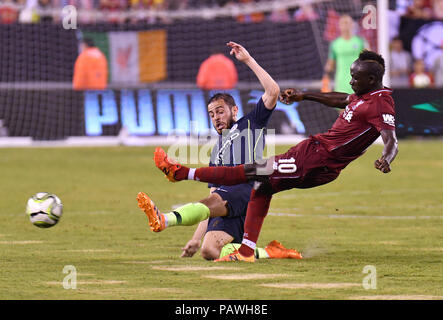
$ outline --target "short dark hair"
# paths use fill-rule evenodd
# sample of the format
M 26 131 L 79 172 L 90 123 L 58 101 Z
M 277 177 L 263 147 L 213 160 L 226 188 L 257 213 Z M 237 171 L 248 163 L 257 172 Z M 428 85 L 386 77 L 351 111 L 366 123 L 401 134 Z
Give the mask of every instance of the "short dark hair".
M 86 44 L 89 47 L 93 47 L 95 46 L 94 42 L 92 38 L 87 37 L 85 38 L 84 38 L 82 42 Z
M 213 102 L 221 99 L 222 100 L 231 108 L 235 106 L 236 106 L 236 104 L 234 99 L 231 94 L 225 93 L 216 93 L 210 98 L 207 104 L 208 105 Z
M 359 61 L 370 63 L 370 67 L 368 69 L 369 72 L 374 75 L 377 79 L 381 80 L 382 79 L 385 72 L 385 62 L 383 57 L 379 54 L 375 52 L 366 49 L 361 51 L 358 58 Z

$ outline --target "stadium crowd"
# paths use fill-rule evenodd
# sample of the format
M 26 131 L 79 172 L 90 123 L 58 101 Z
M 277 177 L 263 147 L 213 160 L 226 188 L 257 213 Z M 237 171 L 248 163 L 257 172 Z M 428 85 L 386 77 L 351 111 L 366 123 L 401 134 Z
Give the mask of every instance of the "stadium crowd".
M 61 9 L 68 5 L 74 5 L 81 13 L 77 18 L 79 23 L 115 23 L 119 24 L 128 23 L 171 23 L 175 20 L 173 16 L 167 14 L 152 15 L 151 12 L 176 13 L 186 9 L 199 13 L 202 8 L 215 9 L 225 8 L 237 4 L 268 4 L 272 0 L 0 0 L 0 24 L 29 23 L 60 23 L 63 17 Z M 443 19 L 443 0 L 396 0 L 394 10 L 390 10 L 390 25 L 391 51 L 390 64 L 392 83 L 392 87 L 443 87 L 443 43 L 441 43 L 441 53 L 431 65 L 428 60 L 427 66 L 422 60 L 414 60 L 410 52 L 404 49 L 402 41 L 398 36 L 401 17 L 407 17 L 411 19 Z M 267 21 L 278 23 L 291 23 L 305 21 L 310 21 L 326 17 L 325 40 L 330 42 L 338 37 L 337 27 L 331 27 L 330 21 L 338 21 L 339 13 L 332 9 L 321 8 L 321 0 L 317 3 L 311 2 L 297 7 L 237 15 L 233 18 L 240 23 L 255 23 Z M 370 49 L 376 47 L 375 36 L 360 28 L 359 35 L 368 40 Z M 359 4 L 372 3 L 364 0 L 358 0 Z
M 145 18 L 140 16 L 129 21 L 123 13 L 134 12 L 139 10 L 156 11 L 160 10 L 167 11 L 176 11 L 186 9 L 217 8 L 225 8 L 237 4 L 267 3 L 272 0 L 0 0 L 0 23 L 4 24 L 20 22 L 43 22 L 60 20 L 61 9 L 68 5 L 72 5 L 81 10 L 100 11 L 108 14 L 98 17 L 106 22 L 120 23 L 136 21 Z M 250 14 L 237 16 L 238 22 L 261 22 L 267 20 L 275 22 L 287 22 L 313 20 L 319 18 L 315 3 L 308 3 L 292 9 L 278 9 L 268 12 L 257 12 Z M 443 0 L 397 0 L 395 4 L 396 10 L 400 15 L 413 18 L 428 19 L 443 19 Z M 99 22 L 91 21 L 90 15 L 83 15 L 84 22 Z M 357 0 L 363 5 L 369 1 Z

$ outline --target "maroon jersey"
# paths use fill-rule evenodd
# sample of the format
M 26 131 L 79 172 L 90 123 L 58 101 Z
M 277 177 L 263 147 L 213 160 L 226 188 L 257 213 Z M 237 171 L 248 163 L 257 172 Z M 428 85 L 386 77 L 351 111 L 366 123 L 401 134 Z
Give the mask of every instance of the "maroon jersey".
M 313 136 L 313 139 L 318 141 L 338 160 L 349 162 L 355 159 L 361 155 L 380 135 L 380 130 L 395 130 L 395 113 L 394 102 L 391 96 L 392 90 L 385 87 L 384 89 L 376 90 L 360 96 L 353 94 L 349 96 L 349 103 L 328 132 Z

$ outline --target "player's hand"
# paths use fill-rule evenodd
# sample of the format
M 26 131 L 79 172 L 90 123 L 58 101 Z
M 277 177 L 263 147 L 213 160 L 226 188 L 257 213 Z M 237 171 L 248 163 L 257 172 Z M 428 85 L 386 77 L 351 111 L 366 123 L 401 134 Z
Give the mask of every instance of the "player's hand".
M 286 104 L 290 104 L 294 102 L 302 101 L 303 99 L 303 94 L 301 90 L 295 89 L 289 88 L 291 89 L 286 89 L 281 91 L 279 96 L 279 100 L 284 103 Z
M 375 168 L 379 170 L 384 173 L 388 173 L 391 171 L 389 162 L 382 156 L 381 158 L 376 160 L 374 163 Z
M 227 43 L 227 46 L 231 48 L 230 55 L 235 55 L 236 59 L 240 61 L 245 63 L 252 58 L 251 57 L 251 56 L 247 50 L 242 46 L 241 45 L 231 41 Z
M 182 249 L 183 251 L 181 255 L 182 259 L 184 257 L 192 257 L 199 249 L 201 242 L 200 240 L 196 240 L 192 239 L 188 241 L 188 243 Z

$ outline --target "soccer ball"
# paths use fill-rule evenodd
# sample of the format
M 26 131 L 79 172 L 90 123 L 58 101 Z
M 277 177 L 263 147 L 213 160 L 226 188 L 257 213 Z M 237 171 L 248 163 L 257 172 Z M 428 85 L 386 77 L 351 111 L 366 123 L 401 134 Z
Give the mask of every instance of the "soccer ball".
M 29 217 L 32 224 L 38 227 L 43 228 L 48 228 L 56 225 L 62 216 L 63 206 L 61 201 L 56 195 L 44 192 L 41 192 L 34 195 L 30 198 L 28 200 L 26 208 L 26 213 Z

